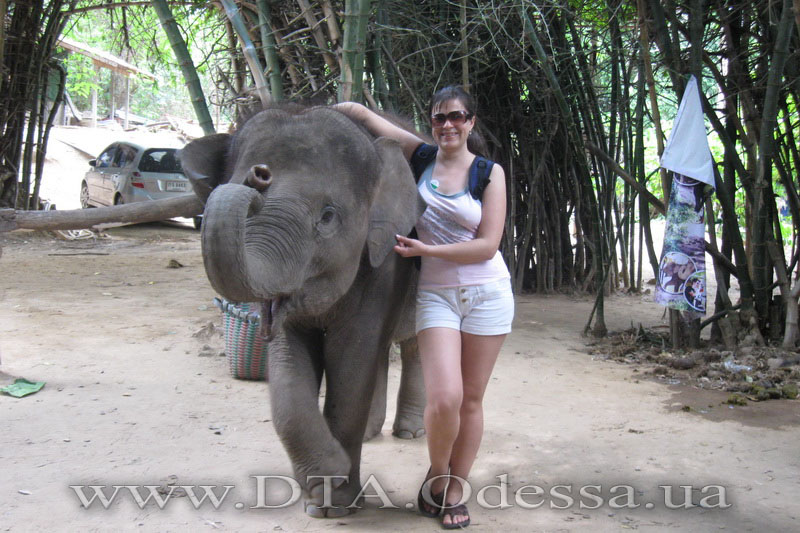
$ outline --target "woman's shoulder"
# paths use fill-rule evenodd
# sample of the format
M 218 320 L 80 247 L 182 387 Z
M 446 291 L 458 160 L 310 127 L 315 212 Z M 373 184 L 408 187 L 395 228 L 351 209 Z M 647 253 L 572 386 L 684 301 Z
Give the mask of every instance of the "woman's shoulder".
M 438 146 L 434 144 L 430 144 L 425 142 L 421 142 L 415 149 L 412 155 L 412 159 L 416 158 L 419 159 L 433 159 L 436 155 L 438 151 Z
M 438 146 L 421 142 L 414 151 L 410 159 L 410 164 L 415 178 L 418 182 L 425 169 L 435 160 L 438 150 Z

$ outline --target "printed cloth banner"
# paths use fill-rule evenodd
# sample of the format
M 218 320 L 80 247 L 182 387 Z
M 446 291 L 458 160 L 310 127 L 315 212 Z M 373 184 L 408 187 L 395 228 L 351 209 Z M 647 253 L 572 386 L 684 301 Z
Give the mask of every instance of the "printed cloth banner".
M 674 309 L 691 313 L 697 316 L 704 315 L 706 311 L 706 293 L 704 223 L 704 183 L 674 172 L 667 216 L 663 247 L 659 268 L 655 297 L 656 302 Z

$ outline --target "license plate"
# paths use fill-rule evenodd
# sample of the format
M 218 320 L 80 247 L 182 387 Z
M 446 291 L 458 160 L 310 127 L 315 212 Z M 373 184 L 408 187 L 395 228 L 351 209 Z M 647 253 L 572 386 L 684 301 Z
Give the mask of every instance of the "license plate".
M 187 191 L 187 183 L 178 181 L 168 181 L 166 184 L 166 191 Z

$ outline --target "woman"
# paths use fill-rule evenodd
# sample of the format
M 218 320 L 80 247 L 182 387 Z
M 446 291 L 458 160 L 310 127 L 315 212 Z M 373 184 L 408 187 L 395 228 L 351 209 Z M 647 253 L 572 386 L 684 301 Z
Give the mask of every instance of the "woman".
M 375 134 L 396 139 L 414 168 L 427 154 L 432 160 L 417 177 L 419 191 L 429 206 L 416 225 L 419 240 L 397 235 L 396 252 L 404 257 L 421 256 L 420 284 L 417 299 L 416 330 L 426 390 L 425 426 L 431 465 L 419 494 L 418 504 L 422 515 L 434 517 L 441 515 L 444 529 L 466 528 L 470 519 L 464 496 L 465 483 L 477 454 L 483 431 L 482 399 L 492 370 L 513 318 L 514 306 L 509 273 L 498 250 L 503 231 L 506 209 L 505 175 L 499 164 L 492 165 L 489 180 L 479 201 L 468 191 L 468 174 L 477 155 L 467 145 L 476 123 L 474 99 L 460 87 L 447 87 L 434 94 L 431 104 L 432 135 L 437 147 L 424 144 L 417 136 L 398 127 L 360 104 L 344 103 L 335 106 Z

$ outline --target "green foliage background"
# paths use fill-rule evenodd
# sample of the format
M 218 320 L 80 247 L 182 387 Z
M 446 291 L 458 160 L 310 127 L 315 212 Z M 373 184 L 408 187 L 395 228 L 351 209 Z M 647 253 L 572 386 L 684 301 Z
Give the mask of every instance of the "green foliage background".
M 122 16 L 122 10 L 92 10 L 71 17 L 63 36 L 112 54 L 156 76 L 155 80 L 137 75 L 130 76 L 130 101 L 132 113 L 156 121 L 168 115 L 188 120 L 196 120 L 182 76 L 167 39 L 153 10 L 148 6 L 128 6 Z M 78 109 L 88 111 L 91 107 L 91 90 L 96 89 L 98 96 L 98 114 L 106 117 L 111 111 L 111 77 L 115 77 L 114 97 L 119 110 L 125 106 L 124 77 L 105 68 L 96 68 L 91 58 L 62 49 L 58 56 L 67 70 L 67 90 Z M 216 88 L 209 74 L 214 65 L 214 51 L 219 48 L 225 34 L 219 18 L 214 16 L 212 11 L 189 6 L 173 6 L 173 12 L 179 25 L 184 29 L 183 33 L 207 95 L 213 98 Z

